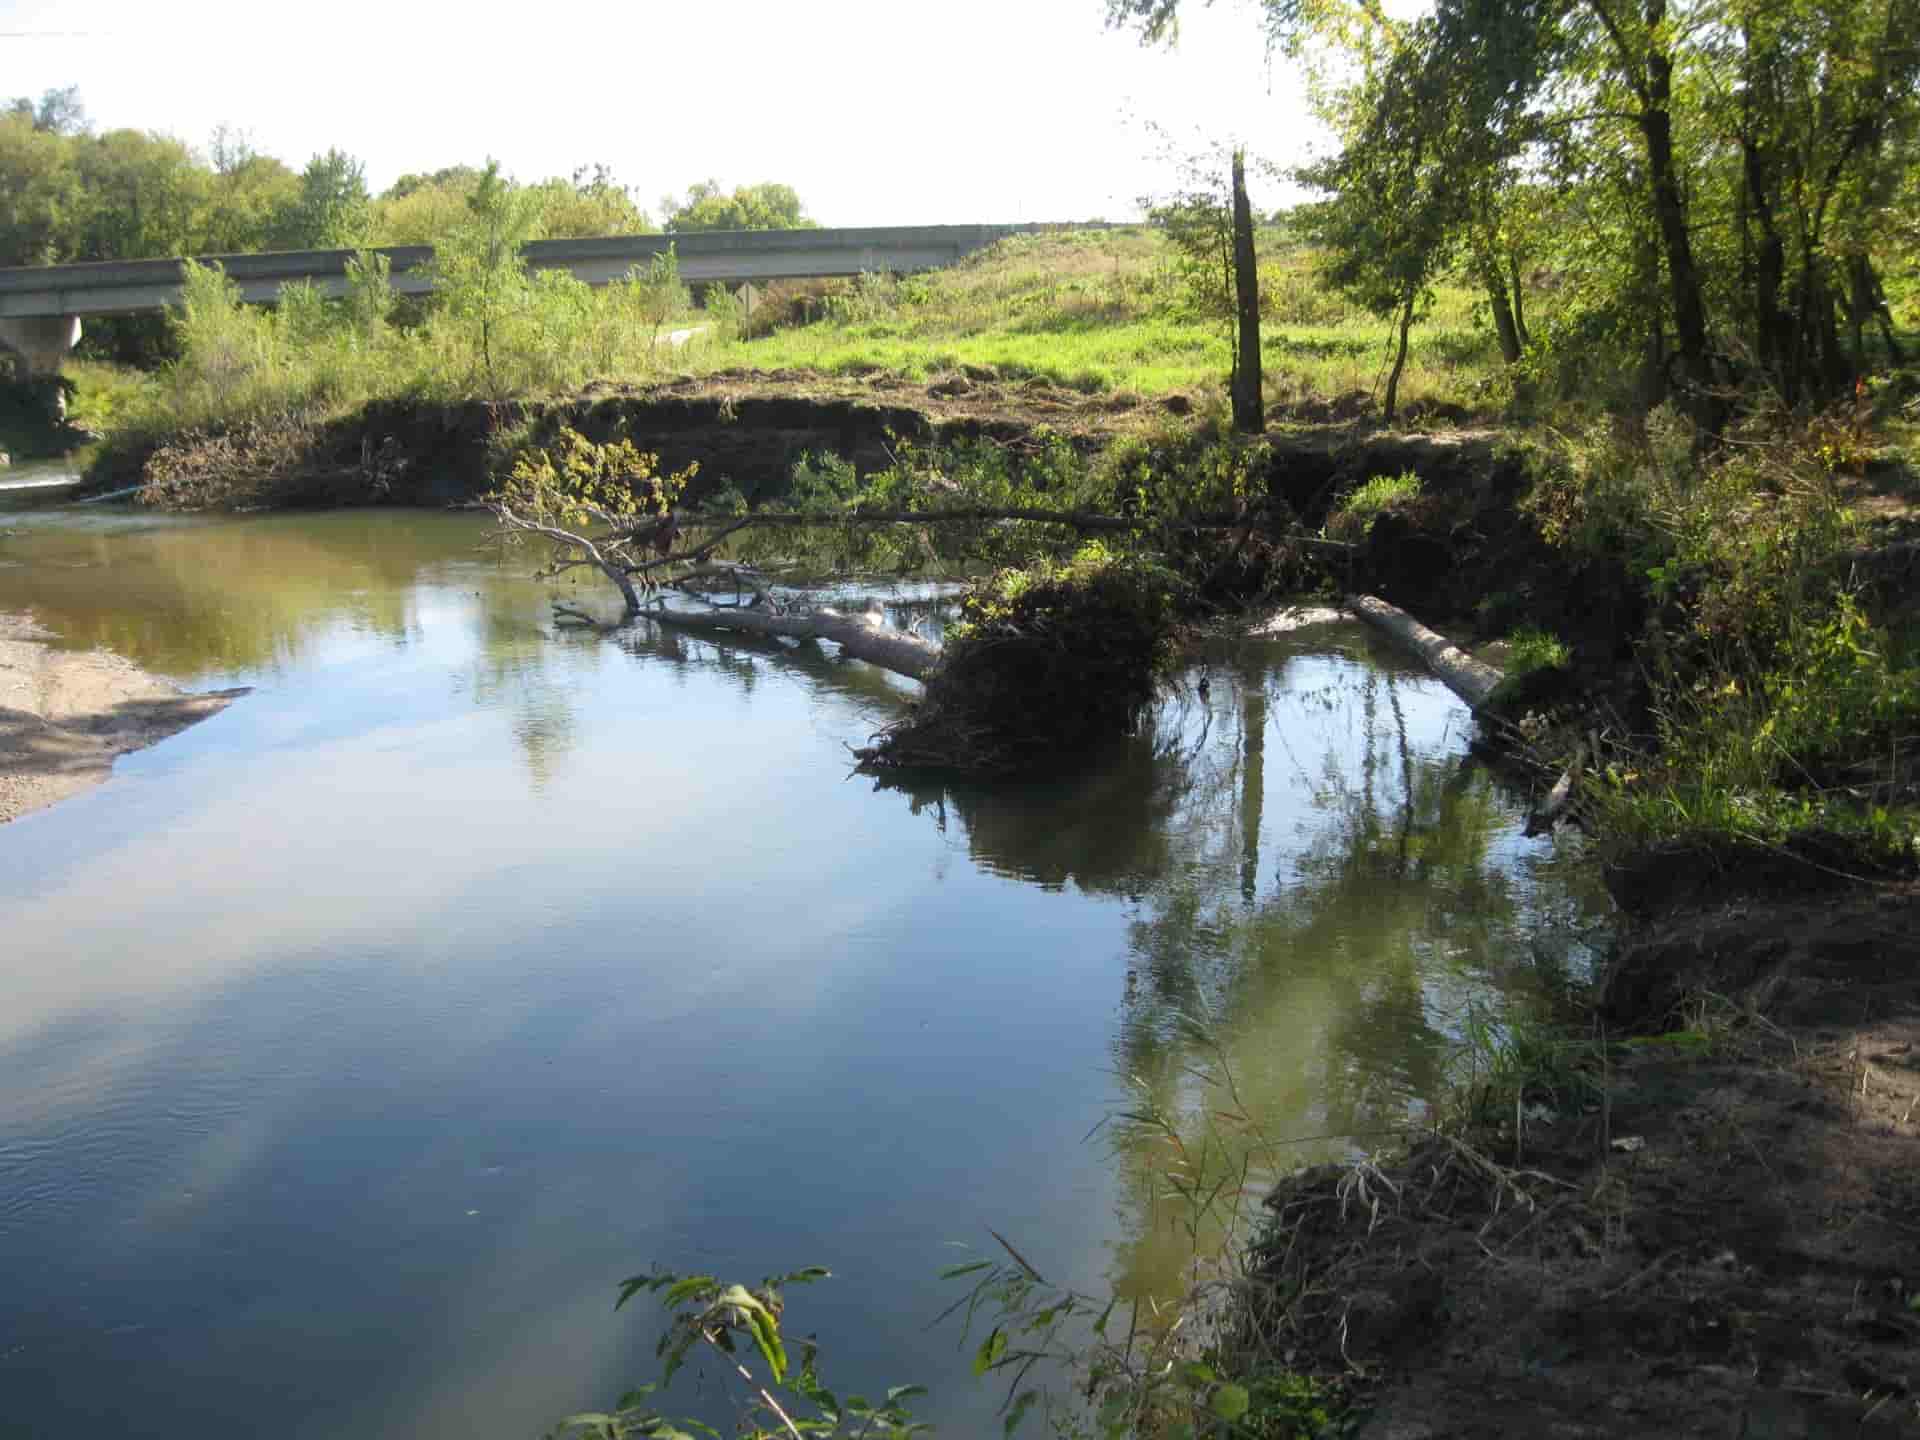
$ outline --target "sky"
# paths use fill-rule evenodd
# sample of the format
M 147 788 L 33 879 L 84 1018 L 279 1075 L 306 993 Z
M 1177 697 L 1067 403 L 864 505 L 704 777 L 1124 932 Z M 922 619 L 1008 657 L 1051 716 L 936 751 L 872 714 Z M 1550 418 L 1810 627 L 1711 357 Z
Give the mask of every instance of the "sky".
M 30 95 L 76 83 L 95 127 L 160 130 L 202 148 L 220 125 L 246 133 L 254 147 L 299 168 L 311 154 L 336 146 L 360 158 L 376 192 L 401 174 L 494 157 L 517 179 L 536 180 L 602 162 L 658 218 L 660 197 L 697 181 L 790 183 L 823 225 L 990 223 L 1130 218 L 1144 193 L 1163 194 L 1180 183 L 1168 154 L 1233 141 L 1281 165 L 1305 159 L 1315 133 L 1294 71 L 1265 56 L 1257 7 L 1246 0 L 1189 1 L 1177 49 L 1149 48 L 1104 26 L 1104 0 L 826 0 L 809 6 L 769 0 L 562 0 L 508 6 L 355 0 L 297 6 L 266 0 L 0 0 L 0 96 Z M 1285 187 L 1267 180 L 1255 204 L 1291 199 Z

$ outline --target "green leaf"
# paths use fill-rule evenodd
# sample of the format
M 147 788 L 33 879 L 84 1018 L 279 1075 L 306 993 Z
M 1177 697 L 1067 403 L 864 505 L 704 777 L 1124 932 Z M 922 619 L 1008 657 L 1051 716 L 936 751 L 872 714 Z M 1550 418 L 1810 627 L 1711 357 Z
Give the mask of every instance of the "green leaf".
M 980 1345 L 973 1362 L 973 1373 L 977 1376 L 984 1374 L 995 1365 L 1004 1353 L 1007 1346 L 1007 1336 L 997 1326 Z
M 1039 1392 L 1033 1388 L 1021 1393 L 1014 1401 L 1007 1415 L 1003 1428 L 1003 1434 L 1007 1437 L 1012 1437 L 1028 1410 L 1038 1400 Z
M 787 1358 L 775 1319 L 763 1308 L 749 1312 L 748 1322 L 756 1344 L 766 1361 L 775 1384 L 785 1381 Z
M 981 1270 L 990 1268 L 993 1262 L 981 1260 L 944 1268 L 939 1273 L 939 1278 L 944 1280 L 958 1278 Z
M 831 1276 L 831 1271 L 824 1267 L 810 1266 L 788 1274 L 781 1278 L 780 1284 L 798 1284 L 811 1283 Z
M 681 1303 L 715 1286 L 718 1282 L 711 1276 L 690 1276 L 674 1282 L 664 1296 L 662 1303 L 670 1307 Z
M 926 1387 L 915 1384 L 891 1387 L 887 1392 L 887 1401 L 889 1405 L 896 1404 L 907 1399 L 928 1394 Z
M 1230 1422 L 1238 1420 L 1245 1415 L 1250 1405 L 1250 1397 L 1246 1388 L 1237 1384 L 1224 1384 L 1212 1396 L 1210 1407 L 1215 1415 Z
M 742 1285 L 737 1283 L 727 1287 L 717 1298 L 719 1303 L 738 1307 L 749 1312 L 767 1313 L 765 1305 Z
M 1200 1362 L 1190 1362 L 1182 1368 L 1182 1377 L 1189 1386 L 1198 1387 L 1213 1383 L 1219 1378 L 1216 1371 L 1212 1367 Z

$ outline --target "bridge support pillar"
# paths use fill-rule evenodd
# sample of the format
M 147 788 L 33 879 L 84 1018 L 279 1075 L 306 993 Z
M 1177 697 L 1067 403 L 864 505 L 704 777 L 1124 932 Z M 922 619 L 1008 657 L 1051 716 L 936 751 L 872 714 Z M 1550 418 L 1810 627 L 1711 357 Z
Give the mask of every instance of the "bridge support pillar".
M 21 379 L 57 375 L 66 357 L 81 337 L 82 323 L 79 316 L 26 316 L 0 319 L 0 345 L 20 359 Z

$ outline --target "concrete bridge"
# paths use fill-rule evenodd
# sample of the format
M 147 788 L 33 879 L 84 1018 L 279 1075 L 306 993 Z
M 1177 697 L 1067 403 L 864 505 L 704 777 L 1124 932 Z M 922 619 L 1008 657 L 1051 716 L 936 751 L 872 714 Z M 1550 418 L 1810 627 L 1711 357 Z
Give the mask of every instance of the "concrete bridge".
M 533 242 L 522 253 L 534 269 L 565 269 L 590 285 L 618 281 L 673 246 L 681 279 L 690 285 L 849 276 L 871 271 L 903 273 L 945 266 L 1004 237 L 1058 227 L 1031 225 L 964 225 L 640 235 Z M 178 301 L 183 260 L 167 259 L 0 268 L 0 344 L 20 356 L 31 374 L 53 374 L 80 337 L 83 317 L 152 312 Z M 218 263 L 248 302 L 271 303 L 285 284 L 308 279 L 326 296 L 344 295 L 349 249 L 199 257 L 201 263 Z M 431 291 L 431 246 L 375 247 L 390 260 L 392 288 L 405 295 Z

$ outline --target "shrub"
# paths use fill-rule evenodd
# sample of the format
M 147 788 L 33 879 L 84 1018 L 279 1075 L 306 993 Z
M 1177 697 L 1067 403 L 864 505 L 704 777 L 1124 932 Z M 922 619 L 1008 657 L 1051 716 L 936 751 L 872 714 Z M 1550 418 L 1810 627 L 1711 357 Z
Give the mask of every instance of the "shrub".
M 1404 508 L 1420 498 L 1423 488 L 1421 478 L 1411 470 L 1395 476 L 1374 476 L 1347 494 L 1329 517 L 1325 529 L 1329 538 L 1357 541 L 1369 534 L 1378 518 L 1389 511 Z
M 1571 660 L 1570 652 L 1565 643 L 1552 633 L 1534 626 L 1521 626 L 1508 636 L 1509 649 L 1506 673 L 1509 678 L 1518 678 L 1545 669 L 1565 669 Z

